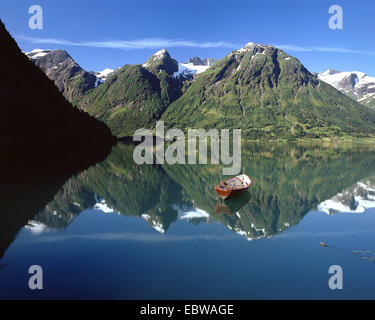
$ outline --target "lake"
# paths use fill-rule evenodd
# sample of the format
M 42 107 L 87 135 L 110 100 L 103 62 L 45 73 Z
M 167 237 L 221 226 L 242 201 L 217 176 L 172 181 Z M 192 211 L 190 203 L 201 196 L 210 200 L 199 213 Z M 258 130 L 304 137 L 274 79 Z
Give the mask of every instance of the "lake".
M 97 154 L 94 163 L 79 161 L 76 151 L 64 150 L 53 156 L 30 151 L 18 150 L 16 154 L 4 153 L 6 159 L 1 159 L 0 299 L 294 299 L 374 299 L 375 269 L 374 258 L 375 242 L 375 147 L 370 145 L 331 144 L 259 143 L 242 143 L 242 170 L 250 176 L 253 182 L 248 192 L 237 198 L 223 201 L 214 191 L 214 186 L 224 179 L 221 165 L 136 165 L 133 160 L 134 144 L 117 143 L 108 154 Z M 43 268 L 43 290 L 30 290 L 28 269 L 33 264 Z M 328 284 L 331 275 L 327 272 L 332 265 L 339 265 L 343 271 L 343 290 L 331 290 Z M 93 153 L 81 152 L 80 159 Z M 321 246 L 320 242 L 326 243 L 328 247 Z

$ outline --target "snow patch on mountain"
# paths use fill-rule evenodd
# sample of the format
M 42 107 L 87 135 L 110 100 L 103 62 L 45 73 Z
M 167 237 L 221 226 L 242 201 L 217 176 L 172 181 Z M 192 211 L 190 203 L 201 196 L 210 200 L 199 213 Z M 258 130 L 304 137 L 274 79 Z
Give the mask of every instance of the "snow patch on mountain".
M 251 42 L 249 42 L 243 47 L 239 49 L 234 51 L 236 53 L 243 53 L 249 51 L 250 51 L 256 48 L 258 49 L 262 49 L 264 50 L 270 47 L 269 45 L 263 45 Z
M 29 52 L 25 52 L 23 53 L 31 59 L 39 59 L 45 56 L 51 52 L 53 51 L 49 49 L 35 49 Z
M 146 67 L 147 67 L 151 66 L 154 61 L 163 59 L 163 58 L 167 56 L 168 52 L 167 53 L 166 49 L 161 49 L 155 53 L 141 66 Z
M 218 59 L 210 58 L 206 58 L 202 59 L 196 56 L 194 57 L 189 59 L 187 62 L 179 63 L 179 69 L 177 73 L 176 71 L 176 76 L 177 76 L 182 73 L 182 74 L 197 75 L 204 72 L 208 69 L 215 63 L 219 60 Z
M 99 71 L 94 73 L 96 77 L 104 82 L 105 80 L 115 72 L 115 70 L 107 68 L 103 69 L 105 70 Z
M 97 195 L 95 194 L 94 196 L 96 203 L 93 207 L 95 209 L 102 211 L 104 213 L 116 213 L 113 208 L 109 207 L 104 199 L 99 199 Z
M 207 70 L 211 66 L 195 65 L 191 63 L 179 63 L 178 67 L 178 71 L 173 74 L 174 77 L 184 76 L 184 77 L 188 78 L 201 73 Z
M 167 52 L 166 49 L 165 50 L 164 48 L 160 50 L 155 53 L 154 56 L 158 58 L 161 58 L 165 56 Z
M 327 71 L 319 73 L 318 76 L 319 79 L 331 85 L 342 92 L 361 102 L 375 96 L 375 77 L 371 77 L 366 74 L 362 72 L 358 71 L 343 72 L 332 69 L 328 69 Z
M 188 70 L 193 74 L 199 74 L 206 71 L 211 66 L 203 65 L 195 65 L 191 63 L 181 63 L 178 65 L 180 65 L 184 68 Z

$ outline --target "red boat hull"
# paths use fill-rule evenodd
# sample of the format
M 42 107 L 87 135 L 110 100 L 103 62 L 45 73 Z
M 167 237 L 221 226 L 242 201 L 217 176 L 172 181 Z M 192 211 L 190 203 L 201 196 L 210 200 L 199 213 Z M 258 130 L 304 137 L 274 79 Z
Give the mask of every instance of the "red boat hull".
M 231 197 L 239 195 L 248 190 L 252 182 L 250 178 L 243 174 L 242 175 L 234 177 L 223 182 L 215 187 L 215 191 L 217 192 L 220 197 L 225 198 Z
M 229 198 L 227 197 L 239 195 L 248 190 L 250 188 L 248 187 L 241 189 L 230 189 L 224 190 L 218 187 L 215 187 L 215 190 L 219 195 L 220 196 L 224 198 Z

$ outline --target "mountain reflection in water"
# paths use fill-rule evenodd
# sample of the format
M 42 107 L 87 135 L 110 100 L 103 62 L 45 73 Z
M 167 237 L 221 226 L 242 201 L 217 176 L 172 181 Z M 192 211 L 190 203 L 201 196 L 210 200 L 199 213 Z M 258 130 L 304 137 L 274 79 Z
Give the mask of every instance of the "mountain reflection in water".
M 242 167 L 253 182 L 248 192 L 236 198 L 221 200 L 213 187 L 224 178 L 221 165 L 136 165 L 133 160 L 134 145 L 119 143 L 110 150 L 66 150 L 51 151 L 21 150 L 4 152 L 0 168 L 1 183 L 0 266 L 0 297 L 35 297 L 35 293 L 25 289 L 28 265 L 37 263 L 46 268 L 46 290 L 39 294 L 41 298 L 186 298 L 228 298 L 227 292 L 233 298 L 308 297 L 328 297 L 326 290 L 328 265 L 343 264 L 350 258 L 320 247 L 319 242 L 325 241 L 333 246 L 356 250 L 364 248 L 372 250 L 373 237 L 371 208 L 375 206 L 375 148 L 369 145 L 244 143 L 242 147 Z M 367 266 L 354 257 L 345 268 L 347 275 L 361 275 L 361 297 L 371 297 L 372 287 L 366 288 L 372 270 L 361 270 Z M 345 297 L 358 297 L 358 292 L 347 290 Z M 269 274 L 283 283 L 278 285 L 269 280 Z M 336 214 L 349 211 L 351 215 Z M 307 273 L 306 279 L 298 276 Z M 259 239 L 267 240 L 247 242 Z
M 0 202 L 2 206 L 0 213 L 1 222 L 0 227 L 0 259 L 3 255 L 5 250 L 15 238 L 20 229 L 34 219 L 48 208 L 49 203 L 58 197 L 60 192 L 70 181 L 71 176 L 75 175 L 91 166 L 97 162 L 105 159 L 111 151 L 112 145 L 105 145 L 100 148 L 94 147 L 81 148 L 83 147 L 62 148 L 50 147 L 26 146 L 21 144 L 13 146 L 0 145 L 1 154 L 0 161 Z M 66 212 L 59 212 L 59 220 L 63 221 L 67 219 Z M 56 227 L 51 220 L 46 217 L 51 223 L 50 227 Z M 36 228 L 42 226 L 37 222 Z
M 186 215 L 185 220 L 195 223 L 213 221 L 219 222 L 248 239 L 271 237 L 298 223 L 308 211 L 317 207 L 322 211 L 327 213 L 340 212 L 340 208 L 360 212 L 364 206 L 374 204 L 375 197 L 371 176 L 375 173 L 374 148 L 369 146 L 308 145 L 262 144 L 247 143 L 242 146 L 242 163 L 244 170 L 254 181 L 248 192 L 237 198 L 228 200 L 219 199 L 212 187 L 223 178 L 220 165 L 136 165 L 132 158 L 134 146 L 127 144 L 118 144 L 105 160 L 72 177 L 57 191 L 52 200 L 44 204 L 43 209 L 29 213 L 29 220 L 27 226 L 32 232 L 40 233 L 46 230 L 66 228 L 82 211 L 93 208 L 106 212 L 117 212 L 123 215 L 143 218 L 152 227 L 161 233 L 166 232 L 171 224 Z M 20 193 L 19 198 L 26 197 L 26 193 Z M 14 214 L 6 219 L 17 218 Z M 355 206 L 362 200 L 360 207 Z M 38 199 L 38 193 L 33 196 Z M 7 244 L 10 239 L 4 239 Z

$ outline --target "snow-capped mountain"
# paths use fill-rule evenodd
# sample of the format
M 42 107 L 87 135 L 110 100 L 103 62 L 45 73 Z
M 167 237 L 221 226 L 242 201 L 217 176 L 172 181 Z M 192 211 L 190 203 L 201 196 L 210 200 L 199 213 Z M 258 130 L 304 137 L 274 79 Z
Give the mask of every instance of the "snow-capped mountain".
M 96 87 L 100 82 L 96 76 L 80 67 L 78 63 L 64 50 L 50 50 L 36 49 L 24 54 L 32 61 L 50 78 L 69 101 L 72 101 L 81 97 L 88 91 Z
M 35 49 L 29 52 L 24 52 L 24 54 L 38 66 L 50 79 L 54 81 L 59 90 L 63 93 L 68 100 L 72 101 L 83 96 L 86 92 L 102 83 L 115 72 L 115 70 L 107 68 L 102 71 L 96 72 L 89 72 L 80 67 L 78 63 L 64 50 Z
M 371 208 L 375 208 L 375 188 L 374 177 L 370 177 L 366 179 L 358 182 L 350 188 L 346 189 L 340 193 L 330 199 L 324 201 L 317 206 L 318 211 L 324 212 L 331 215 L 338 213 L 363 213 L 367 209 Z
M 375 77 L 371 77 L 366 74 L 362 72 L 357 71 L 347 72 L 343 72 L 332 69 L 328 69 L 327 71 L 319 73 L 318 76 L 319 79 L 327 83 L 361 103 L 367 105 L 371 107 L 375 107 Z
M 199 57 L 195 57 L 190 59 L 186 62 L 180 63 L 171 57 L 167 50 L 162 49 L 152 55 L 143 65 L 144 68 L 162 70 L 166 71 L 169 74 L 173 74 L 174 77 L 184 76 L 187 79 L 192 79 L 193 75 L 201 73 L 205 71 L 217 61 L 217 59 L 200 59 Z
M 109 77 L 115 72 L 115 70 L 107 68 L 105 68 L 105 69 L 101 71 L 95 72 L 94 73 L 96 77 L 103 81 L 106 81 L 108 78 Z
M 172 57 L 166 49 L 161 49 L 152 55 L 142 66 L 142 67 L 147 69 L 155 74 L 157 74 L 162 71 L 182 82 L 185 80 L 193 80 L 193 75 L 196 71 L 185 67 L 180 63 Z
M 179 65 L 179 72 L 188 72 L 193 75 L 201 73 L 205 71 L 209 68 L 216 62 L 219 60 L 217 59 L 212 59 L 208 58 L 202 59 L 198 57 L 192 57 L 194 58 L 190 58 L 187 62 L 181 63 Z
M 146 68 L 152 72 L 156 72 L 157 73 L 161 71 L 165 71 L 167 74 L 171 75 L 178 71 L 178 63 L 175 59 L 174 60 L 166 49 L 161 49 L 152 55 L 142 66 Z
M 23 53 L 31 59 L 39 59 L 45 56 L 51 52 L 52 52 L 52 50 L 46 49 L 35 49 L 29 52 L 25 52 Z

